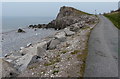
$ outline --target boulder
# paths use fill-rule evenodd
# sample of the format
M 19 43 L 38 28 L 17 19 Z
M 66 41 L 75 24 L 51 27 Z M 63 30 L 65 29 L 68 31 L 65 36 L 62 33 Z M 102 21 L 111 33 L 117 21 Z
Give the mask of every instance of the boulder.
M 20 33 L 25 33 L 25 31 L 24 30 L 19 28 L 17 32 Z
M 58 31 L 55 35 L 55 38 L 61 38 L 65 37 L 65 32 L 63 31 L 59 32 Z
M 49 51 L 50 50 L 55 49 L 58 44 L 60 44 L 60 41 L 58 39 L 54 39 L 52 40 L 51 41 L 49 45 L 48 46 Z
M 66 36 L 70 36 L 75 34 L 76 33 L 71 31 L 67 28 L 64 29 L 64 30 L 66 34 Z
M 37 48 L 37 56 L 41 57 L 42 56 L 46 53 L 46 50 L 43 48 L 39 46 Z
M 70 26 L 70 31 L 77 32 L 81 27 L 82 29 L 82 24 L 80 23 L 76 23 Z
M 16 68 L 18 68 L 19 71 L 23 71 L 24 70 L 30 65 L 34 63 L 38 62 L 42 55 L 43 56 L 45 52 L 46 54 L 46 50 L 45 49 L 38 46 L 33 46 L 35 47 L 28 47 L 30 48 L 26 50 L 27 53 L 23 56 L 22 56 L 13 62 L 15 64 Z
M 19 51 L 13 51 L 11 52 L 13 56 L 23 56 L 21 52 Z
M 7 61 L 12 63 L 13 61 L 21 57 L 23 55 L 18 51 L 12 51 L 7 55 L 6 55 L 4 59 Z
M 39 62 L 39 59 L 42 57 L 35 55 L 31 58 L 31 60 L 28 65 L 27 67 L 35 63 Z
M 27 67 L 31 60 L 33 56 L 37 55 L 37 47 L 36 46 L 32 47 L 26 48 L 22 51 L 22 49 L 20 53 L 26 53 L 24 55 L 18 58 L 11 63 L 15 64 L 15 67 L 18 68 L 19 71 L 22 71 L 27 68 Z
M 15 67 L 13 66 L 14 65 L 8 62 L 3 59 L 0 59 L 0 62 L 2 62 L 2 77 L 16 77 L 19 73 Z
M 60 31 L 62 32 L 59 32 L 55 34 L 55 38 L 59 40 L 61 42 L 67 41 L 66 40 L 65 32 L 64 31 Z
M 23 56 L 28 53 L 29 53 L 30 48 L 28 47 L 29 48 L 24 48 L 19 51 L 22 56 Z
M 37 47 L 41 47 L 42 48 L 47 49 L 47 44 L 51 41 L 43 41 L 39 43 L 38 42 Z

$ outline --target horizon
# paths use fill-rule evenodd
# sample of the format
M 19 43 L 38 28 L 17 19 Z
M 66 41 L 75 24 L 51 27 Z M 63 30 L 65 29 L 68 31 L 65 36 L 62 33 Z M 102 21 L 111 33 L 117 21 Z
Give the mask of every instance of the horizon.
M 31 17 L 29 16 L 34 17 L 56 17 L 59 11 L 60 7 L 65 6 L 72 7 L 77 9 L 91 14 L 95 14 L 95 9 L 97 12 L 97 14 L 102 13 L 107 13 L 111 11 L 112 10 L 117 10 L 118 8 L 118 3 L 116 2 L 3 2 L 2 5 L 2 17 L 20 17 L 18 16 L 23 17 Z

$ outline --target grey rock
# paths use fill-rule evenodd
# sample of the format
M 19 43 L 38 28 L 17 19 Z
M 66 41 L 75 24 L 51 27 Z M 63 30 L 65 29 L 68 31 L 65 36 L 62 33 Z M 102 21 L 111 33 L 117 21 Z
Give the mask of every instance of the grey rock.
M 71 31 L 67 28 L 64 29 L 64 30 L 66 34 L 66 36 L 70 36 L 75 34 L 76 33 Z
M 13 64 L 10 63 L 2 59 L 0 59 L 0 60 L 2 63 L 2 77 L 16 77 L 19 73 L 16 68 L 14 68 Z
M 48 45 L 50 41 L 43 41 L 36 46 L 39 47 L 46 49 L 45 50 L 47 49 L 47 45 Z
M 56 33 L 55 38 L 59 40 L 61 42 L 67 41 L 66 40 L 65 32 L 63 31 Z
M 35 63 L 39 62 L 39 60 L 41 57 L 36 55 L 35 56 L 34 55 L 28 65 L 29 66 Z
M 48 46 L 49 51 L 50 50 L 55 49 L 58 44 L 60 44 L 60 41 L 58 39 L 54 39 L 52 40 L 51 41 L 49 45 Z
M 19 28 L 17 32 L 20 33 L 25 33 L 25 31 L 24 30 Z
M 4 57 L 7 57 L 11 55 L 13 53 L 7 53 L 9 54 L 5 54 Z
M 13 51 L 11 52 L 13 56 L 23 56 L 21 55 L 23 54 L 18 51 Z
M 30 47 L 32 44 L 33 43 L 29 43 L 28 42 L 27 47 Z
M 37 48 L 37 56 L 41 57 L 42 56 L 46 53 L 46 50 L 43 48 L 39 46 Z
M 61 38 L 65 37 L 65 33 L 66 32 L 63 31 L 59 32 L 55 34 L 55 38 Z
M 65 42 L 66 41 L 66 37 L 61 37 L 63 38 L 56 38 L 61 42 Z
M 81 28 L 83 27 L 81 23 L 80 22 L 78 23 L 72 24 L 70 27 L 70 31 L 76 32 Z
M 14 61 L 13 64 L 14 62 L 16 69 L 17 67 L 19 71 L 23 71 L 29 66 L 34 63 L 38 62 L 40 57 L 44 55 L 46 52 L 46 50 L 45 49 L 40 47 L 41 46 L 34 46 L 36 47 L 32 47 L 26 48 L 24 52 L 28 52 L 23 56 L 22 56 Z

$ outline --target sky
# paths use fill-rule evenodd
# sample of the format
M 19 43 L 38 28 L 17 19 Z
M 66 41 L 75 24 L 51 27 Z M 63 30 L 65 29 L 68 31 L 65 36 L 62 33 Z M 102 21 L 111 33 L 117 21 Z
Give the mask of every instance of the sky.
M 58 14 L 60 7 L 64 6 L 68 6 L 73 7 L 82 11 L 87 12 L 93 14 L 94 14 L 96 9 L 97 13 L 100 13 L 109 12 L 109 11 L 118 9 L 118 3 L 116 2 L 2 2 L 2 16 L 34 16 L 32 17 L 36 16 L 51 17 L 51 16 L 54 17 Z

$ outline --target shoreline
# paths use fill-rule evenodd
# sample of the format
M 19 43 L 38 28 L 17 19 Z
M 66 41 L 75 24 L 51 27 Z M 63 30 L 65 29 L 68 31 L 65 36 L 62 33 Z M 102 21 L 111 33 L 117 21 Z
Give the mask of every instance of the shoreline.
M 15 51 L 20 50 L 21 47 L 26 47 L 28 43 L 29 45 L 29 43 L 33 44 L 38 42 L 42 39 L 46 37 L 55 33 L 56 32 L 58 32 L 56 30 L 52 29 L 44 29 L 40 28 L 42 29 L 37 29 L 37 31 L 34 31 L 34 29 L 28 28 L 26 28 L 22 29 L 26 31 L 26 33 L 17 33 L 17 30 L 12 30 L 14 31 L 7 32 L 3 34 L 1 34 L 2 36 L 2 41 L 1 39 L 2 47 L 2 55 L 4 56 L 6 54 L 12 52 L 10 51 Z
M 61 63 L 63 65 L 62 68 L 64 68 L 65 70 L 62 70 L 63 73 L 68 69 L 65 69 L 65 67 L 63 67 L 65 65 L 65 62 L 70 62 L 70 63 L 67 63 L 69 66 L 66 65 L 67 67 L 70 68 L 70 67 L 75 67 L 75 69 L 78 69 L 75 72 L 79 72 L 79 73 L 76 73 L 76 76 L 83 77 L 84 74 L 84 70 L 85 70 L 85 61 L 86 61 L 86 58 L 88 53 L 88 40 L 89 40 L 89 36 L 91 31 L 93 27 L 95 27 L 96 24 L 93 24 L 92 27 L 84 28 L 83 29 L 80 29 L 77 32 L 74 32 L 69 35 L 69 36 L 65 36 L 66 39 L 65 41 L 61 42 L 57 46 L 54 50 L 53 48 L 50 50 L 50 48 L 48 50 L 45 50 L 43 48 L 41 49 L 41 47 L 44 47 L 46 45 L 46 43 L 49 43 L 50 40 L 58 40 L 58 38 L 57 39 L 54 38 L 56 36 L 56 37 L 59 37 L 59 34 L 63 33 L 65 29 L 66 30 L 66 28 L 62 30 L 60 30 L 56 34 L 55 33 L 53 37 L 47 37 L 43 39 L 43 38 L 41 42 L 32 45 L 33 46 L 27 47 L 27 48 L 24 48 L 21 50 L 17 52 L 20 52 L 21 51 L 21 53 L 25 53 L 25 55 L 22 56 L 20 56 L 20 58 L 17 59 L 17 60 L 15 60 L 17 63 L 11 61 L 11 57 L 14 58 L 12 55 L 12 54 L 10 56 L 7 57 L 7 59 L 5 58 L 5 60 L 9 61 L 13 63 L 16 64 L 16 67 L 18 64 L 23 64 L 23 66 L 17 68 L 19 69 L 20 71 L 24 71 L 24 72 L 22 72 L 18 77 L 28 77 L 28 75 L 25 74 L 32 74 L 32 75 L 29 76 L 29 77 L 33 77 L 33 75 L 38 76 L 38 75 L 32 74 L 32 73 L 38 73 L 38 70 L 41 71 L 41 68 L 39 69 L 39 65 L 42 65 L 42 67 L 46 67 L 46 68 L 49 68 L 50 67 L 51 70 L 53 70 L 54 73 L 54 69 L 52 69 L 54 65 L 56 67 L 57 64 L 58 63 L 60 64 Z M 38 51 L 38 47 L 40 47 L 40 51 L 41 51 L 40 55 L 39 56 L 40 56 L 40 59 L 39 62 L 37 62 L 35 63 L 34 60 L 32 59 L 34 56 L 38 55 L 37 51 Z M 28 63 L 27 61 L 30 59 L 30 61 L 33 61 L 33 62 L 28 62 L 32 64 L 28 64 L 27 70 L 25 66 L 23 63 Z M 40 75 L 44 77 L 49 77 L 46 75 L 47 74 L 47 72 L 51 72 L 49 70 L 48 71 L 47 70 L 45 70 L 45 73 L 43 75 Z M 16 55 L 15 58 L 17 57 L 17 53 L 19 58 L 19 53 L 16 52 Z M 67 77 L 68 76 L 66 72 L 65 75 L 61 75 Z M 57 59 L 59 59 L 59 60 L 56 61 L 55 59 L 56 59 L 56 57 L 58 57 Z M 52 58 L 51 56 L 53 56 L 54 59 L 53 60 L 51 60 Z M 60 68 L 57 68 L 58 70 L 61 71 L 60 69 L 61 67 Z M 54 63 L 56 63 L 56 64 L 53 64 L 53 62 L 55 60 L 55 62 Z M 56 43 L 53 43 L 53 46 L 54 46 L 54 44 L 56 44 Z M 31 68 L 33 70 L 31 73 Z M 54 77 L 57 77 L 57 75 L 56 76 L 54 75 Z M 13 55 L 15 54 L 13 51 Z M 59 56 L 60 56 L 60 59 L 59 59 Z M 39 65 L 36 65 L 36 64 L 39 64 Z M 49 74 L 50 75 L 53 73 Z M 34 52 L 32 52 L 33 50 Z M 31 56 L 33 57 L 31 58 Z M 64 56 L 66 57 L 64 58 Z M 43 65 L 42 63 L 44 63 Z M 52 47 L 52 46 L 49 46 Z M 55 55 L 55 58 L 54 58 Z M 27 60 L 26 57 L 27 57 Z M 60 65 L 57 65 L 60 66 Z M 67 28 L 67 29 L 69 29 Z M 79 38 L 81 38 L 79 39 Z M 36 49 L 37 48 L 37 50 Z M 42 51 L 44 51 L 42 52 Z M 49 58 L 49 57 L 51 57 Z M 49 61 L 50 60 L 50 62 Z M 19 61 L 21 61 L 19 62 Z M 66 61 L 64 62 L 64 61 Z M 75 61 L 73 62 L 73 61 Z M 63 63 L 64 62 L 64 64 Z M 75 63 L 77 63 L 75 64 Z M 78 65 L 80 65 L 78 66 Z M 80 70 L 78 71 L 78 70 Z M 33 72 L 33 71 L 35 71 Z M 70 73 L 70 71 L 69 72 Z M 73 73 L 71 75 L 73 74 Z M 79 42 L 80 41 L 80 42 Z M 46 47 L 45 47 L 46 48 Z M 54 53 L 54 54 L 53 53 Z M 47 57 L 46 57 L 47 56 Z M 18 62 L 17 61 L 18 61 Z M 25 70 L 25 71 L 24 70 Z M 41 72 L 42 73 L 42 72 Z M 74 74 L 75 75 L 75 74 Z M 65 76 L 66 75 L 66 76 Z M 72 76 L 71 77 L 72 77 Z
M 0 34 L 4 34 L 9 33 L 15 31 L 17 32 L 18 29 L 13 29 L 15 30 L 11 30 L 0 33 Z M 23 29 L 27 29 L 29 27 L 22 27 L 24 28 L 20 28 Z
M 3 77 L 9 76 L 12 77 L 83 77 L 85 68 L 86 60 L 88 52 L 88 42 L 91 30 L 93 29 L 98 22 L 98 18 L 97 17 L 93 15 L 89 15 L 86 13 L 70 7 L 63 6 L 58 14 L 57 18 L 46 25 L 43 24 L 33 25 L 28 26 L 31 28 L 41 28 L 41 27 L 57 29 L 55 31 L 48 31 L 50 29 L 44 30 L 42 31 L 45 33 L 38 33 L 40 29 L 38 30 L 34 30 L 30 31 L 25 30 L 26 33 L 16 34 L 17 33 L 10 34 L 13 35 L 14 40 L 8 40 L 8 42 L 9 43 L 5 45 L 14 45 L 12 41 L 18 41 L 14 43 L 19 46 L 25 41 L 32 39 L 33 41 L 41 40 L 41 43 L 40 41 L 35 44 L 31 44 L 30 41 L 25 48 L 23 46 L 20 50 L 9 53 L 11 54 L 4 55 L 6 56 L 2 59 L 4 64 L 2 65 L 4 65 Z M 38 38 L 40 34 L 45 37 L 46 34 L 47 35 L 46 38 L 42 39 L 40 39 Z M 8 67 L 10 66 L 6 67 L 6 64 L 11 64 L 14 66 Z M 25 34 L 27 34 L 28 32 L 29 39 L 28 38 L 24 39 L 26 37 Z M 49 34 L 51 33 L 49 32 L 53 32 L 55 33 L 51 35 L 53 36 L 48 35 Z M 4 47 L 8 47 L 9 46 L 4 46 L 3 45 L 4 49 L 8 49 Z M 21 41 L 23 41 L 20 43 L 17 42 Z M 10 70 L 11 68 L 15 70 Z M 10 74 L 11 72 L 12 74 L 12 75 Z M 57 30 L 58 28 L 58 31 L 56 31 Z M 23 37 L 20 36 L 22 35 Z M 20 39 L 22 40 L 17 40 Z M 11 42 L 10 44 L 9 41 Z

